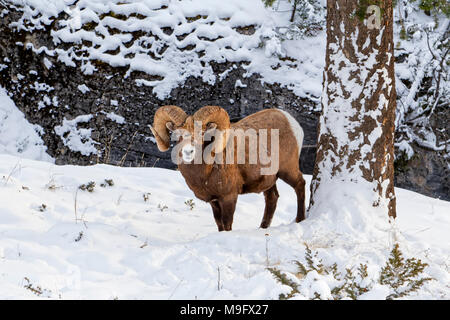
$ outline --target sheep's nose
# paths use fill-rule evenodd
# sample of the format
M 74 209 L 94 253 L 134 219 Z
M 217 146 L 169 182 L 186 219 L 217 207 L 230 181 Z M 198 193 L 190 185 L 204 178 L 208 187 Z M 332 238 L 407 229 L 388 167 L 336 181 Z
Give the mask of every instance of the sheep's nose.
M 189 162 L 193 160 L 195 149 L 192 145 L 187 145 L 182 149 L 183 159 L 188 162 Z
M 189 155 L 188 156 L 193 154 L 194 150 L 193 148 L 185 148 L 183 151 L 185 155 Z

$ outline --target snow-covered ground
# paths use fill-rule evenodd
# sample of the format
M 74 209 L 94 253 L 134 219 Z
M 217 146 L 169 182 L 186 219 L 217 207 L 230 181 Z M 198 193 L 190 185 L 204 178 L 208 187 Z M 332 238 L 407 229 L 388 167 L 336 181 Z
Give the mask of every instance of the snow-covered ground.
M 274 266 L 284 271 L 295 271 L 293 260 L 304 261 L 305 244 L 317 251 L 326 264 L 338 263 L 339 268 L 350 267 L 361 262 L 368 263 L 370 272 L 376 272 L 384 264 L 396 236 L 405 255 L 419 257 L 429 264 L 425 272 L 436 280 L 427 283 L 414 298 L 435 299 L 450 298 L 448 266 L 450 250 L 449 245 L 450 203 L 430 198 L 398 188 L 398 218 L 394 227 L 375 233 L 368 232 L 351 238 L 314 229 L 317 224 L 317 217 L 298 224 L 292 223 L 296 213 L 295 195 L 292 189 L 282 182 L 278 183 L 281 196 L 271 229 L 257 229 L 263 212 L 264 201 L 262 195 L 246 195 L 239 198 L 232 232 L 217 232 L 210 206 L 196 199 L 186 186 L 179 172 L 155 168 L 124 168 L 102 165 L 88 167 L 58 166 L 48 162 L 29 160 L 9 155 L 0 155 L 0 298 L 39 298 L 30 288 L 40 288 L 41 298 L 84 299 L 276 299 L 280 293 L 290 291 L 274 279 L 266 267 Z M 296 298 L 311 298 L 317 285 L 304 283 L 302 292 Z M 368 293 L 368 298 L 384 298 L 388 292 L 379 289 Z M 93 192 L 80 190 L 79 185 L 96 182 Z M 104 179 L 113 179 L 114 186 L 110 186 Z M 193 210 L 185 201 L 193 199 Z M 327 221 L 335 224 L 340 221 Z
M 295 192 L 280 180 L 278 187 L 281 195 L 271 228 L 264 230 L 258 228 L 264 209 L 263 195 L 246 195 L 239 198 L 232 232 L 218 233 L 209 205 L 196 199 L 185 183 L 179 172 L 154 168 L 124 168 L 102 165 L 87 167 L 54 165 L 33 125 L 29 124 L 5 92 L 0 87 L 0 298 L 116 299 L 277 299 L 280 293 L 289 292 L 289 287 L 281 285 L 266 268 L 274 267 L 290 274 L 296 273 L 295 259 L 304 263 L 306 244 L 328 265 L 337 264 L 340 271 L 364 263 L 368 265 L 369 276 L 375 281 L 395 242 L 399 243 L 404 255 L 417 257 L 429 264 L 425 273 L 434 279 L 411 297 L 426 299 L 450 299 L 449 279 L 450 235 L 450 203 L 397 188 L 398 218 L 394 224 L 389 224 L 386 217 L 370 217 L 369 209 L 362 213 L 343 201 L 329 204 L 326 214 L 317 214 L 298 224 L 292 223 L 296 214 Z M 330 298 L 329 292 L 334 283 L 332 279 L 311 273 L 309 277 L 295 280 L 301 284 L 300 293 L 295 298 L 313 298 L 316 291 L 324 298 Z M 390 292 L 376 284 L 373 289 L 360 298 L 384 299 Z M 78 189 L 82 185 L 87 186 L 91 181 L 96 182 L 92 191 Z M 343 205 L 344 215 L 334 213 Z

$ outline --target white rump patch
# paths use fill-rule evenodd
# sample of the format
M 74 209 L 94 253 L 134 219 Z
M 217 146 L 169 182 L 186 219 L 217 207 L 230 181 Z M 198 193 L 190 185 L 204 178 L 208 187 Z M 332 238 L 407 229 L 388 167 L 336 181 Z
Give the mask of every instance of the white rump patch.
M 283 113 L 287 119 L 290 125 L 292 131 L 297 141 L 298 147 L 299 148 L 298 155 L 300 157 L 301 150 L 303 145 L 304 133 L 302 128 L 296 119 L 287 112 L 283 110 L 279 109 L 276 109 L 279 111 Z

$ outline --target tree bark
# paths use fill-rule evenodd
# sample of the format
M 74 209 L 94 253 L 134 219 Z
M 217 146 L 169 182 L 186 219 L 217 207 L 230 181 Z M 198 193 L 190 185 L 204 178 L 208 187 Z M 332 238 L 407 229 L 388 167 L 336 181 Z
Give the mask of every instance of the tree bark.
M 377 6 L 363 7 L 367 1 L 327 0 L 327 33 L 326 64 L 324 72 L 322 104 L 322 112 L 319 123 L 319 133 L 316 160 L 311 187 L 311 200 L 310 211 L 317 203 L 317 193 L 322 188 L 330 188 L 330 182 L 354 183 L 356 193 L 360 183 L 370 183 L 373 187 L 373 206 L 386 208 L 386 214 L 392 217 L 396 217 L 396 201 L 394 191 L 394 129 L 396 100 L 393 45 L 393 7 L 392 0 L 373 1 Z

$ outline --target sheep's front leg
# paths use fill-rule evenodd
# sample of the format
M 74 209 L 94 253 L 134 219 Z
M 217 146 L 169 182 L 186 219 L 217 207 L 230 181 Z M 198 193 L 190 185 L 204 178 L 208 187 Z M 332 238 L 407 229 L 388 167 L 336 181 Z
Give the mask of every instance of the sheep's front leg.
M 222 217 L 220 205 L 218 200 L 214 200 L 210 202 L 211 208 L 212 206 L 213 213 L 218 229 L 219 232 L 224 230 L 224 226 L 222 221 Z
M 220 208 L 221 208 L 222 220 L 223 226 L 225 231 L 231 231 L 232 229 L 233 218 L 235 210 L 237 199 L 237 195 L 229 195 L 219 200 Z

